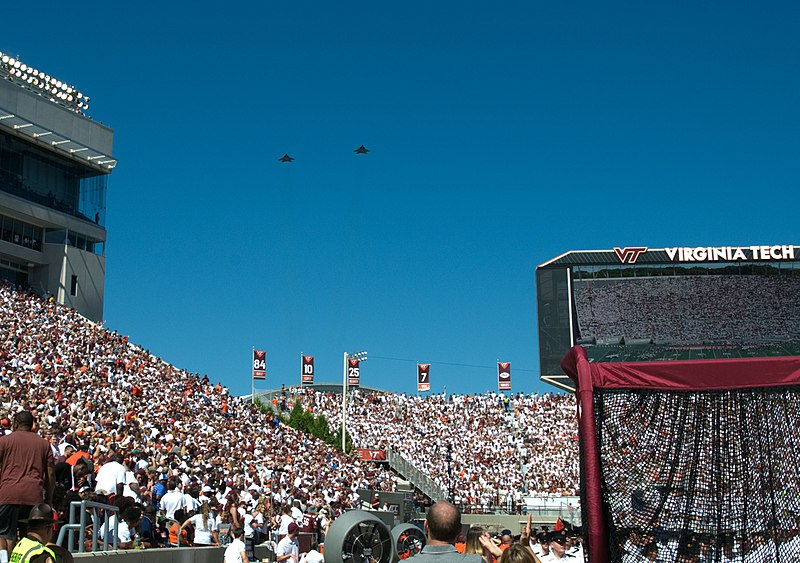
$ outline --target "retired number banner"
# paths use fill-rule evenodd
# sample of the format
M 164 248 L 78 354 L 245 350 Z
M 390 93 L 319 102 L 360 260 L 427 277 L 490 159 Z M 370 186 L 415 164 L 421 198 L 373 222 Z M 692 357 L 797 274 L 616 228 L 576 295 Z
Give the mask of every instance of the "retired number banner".
M 386 451 L 378 449 L 362 449 L 364 448 L 358 450 L 360 459 L 370 461 L 387 461 Z
M 252 375 L 253 379 L 266 379 L 266 352 L 262 350 L 257 350 L 253 349 L 253 370 Z
M 348 381 L 348 385 L 351 386 L 358 387 L 360 383 L 360 366 L 359 368 L 360 361 L 356 359 L 348 359 L 348 371 L 347 375 Z
M 302 384 L 306 384 L 310 385 L 314 383 L 314 356 L 310 356 L 302 355 L 302 367 L 301 380 Z
M 505 390 L 511 390 L 511 381 L 510 366 L 510 362 L 498 362 L 498 389 L 502 391 Z
M 430 389 L 430 364 L 418 364 L 418 392 L 429 391 Z

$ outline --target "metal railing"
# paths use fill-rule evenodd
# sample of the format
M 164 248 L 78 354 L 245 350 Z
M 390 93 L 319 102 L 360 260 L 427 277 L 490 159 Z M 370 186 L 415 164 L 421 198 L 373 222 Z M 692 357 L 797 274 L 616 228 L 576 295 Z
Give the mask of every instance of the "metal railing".
M 444 500 L 448 499 L 448 493 L 446 489 L 440 486 L 425 473 L 415 467 L 407 460 L 390 448 L 387 448 L 387 460 L 392 468 L 402 475 L 424 494 L 435 501 Z
M 75 537 L 77 532 L 79 540 L 77 548 L 77 553 L 85 553 L 86 528 L 91 525 L 92 543 L 92 552 L 98 551 L 100 524 L 102 519 L 103 536 L 102 541 L 102 551 L 109 551 L 109 526 L 111 515 L 115 515 L 112 537 L 112 550 L 118 550 L 118 534 L 119 512 L 117 507 L 110 505 L 85 500 L 83 501 L 73 501 L 70 505 L 70 514 L 69 523 L 61 527 L 56 543 L 61 546 L 66 535 L 67 539 L 67 550 L 75 553 Z

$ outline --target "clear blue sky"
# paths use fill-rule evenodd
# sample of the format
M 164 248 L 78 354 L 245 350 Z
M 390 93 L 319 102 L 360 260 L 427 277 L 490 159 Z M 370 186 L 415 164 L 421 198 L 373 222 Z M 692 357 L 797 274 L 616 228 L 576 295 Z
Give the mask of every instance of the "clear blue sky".
M 316 356 L 318 381 L 341 381 L 343 351 L 367 350 L 371 357 L 362 367 L 362 383 L 396 391 L 415 391 L 415 361 L 431 362 L 433 391 L 478 392 L 496 388 L 495 360 L 511 361 L 514 391 L 550 390 L 538 380 L 534 266 L 567 250 L 642 245 L 796 244 L 800 147 L 800 6 L 795 2 L 751 3 L 737 2 L 593 3 L 571 2 L 144 2 L 113 4 L 88 0 L 71 5 L 24 2 L 6 8 L 0 49 L 77 86 L 93 98 L 90 116 L 113 127 L 118 167 L 110 177 L 105 318 L 108 325 L 176 365 L 226 383 L 237 393 L 248 393 L 251 347 L 268 350 L 268 387 L 298 382 L 300 351 Z M 372 151 L 364 157 L 352 153 L 362 143 Z M 277 161 L 286 151 L 297 160 L 289 165 Z

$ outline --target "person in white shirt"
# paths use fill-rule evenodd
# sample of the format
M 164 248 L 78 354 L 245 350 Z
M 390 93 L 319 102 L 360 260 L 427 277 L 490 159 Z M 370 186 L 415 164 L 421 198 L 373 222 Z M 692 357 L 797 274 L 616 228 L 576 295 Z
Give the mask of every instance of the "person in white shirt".
M 121 520 L 118 526 L 118 545 L 119 549 L 130 549 L 134 547 L 134 540 L 136 537 L 136 528 L 139 524 L 142 518 L 142 513 L 140 508 L 136 506 L 131 506 L 125 510 L 121 516 Z
M 126 472 L 125 480 L 125 484 L 123 492 L 123 496 L 133 498 L 136 503 L 141 503 L 140 489 L 135 475 L 133 471 L 128 469 Z
M 208 503 L 202 503 L 199 513 L 186 520 L 180 528 L 184 528 L 190 525 L 194 527 L 194 545 L 199 546 L 220 545 L 218 537 L 216 520 L 210 513 L 210 508 Z
M 128 470 L 123 464 L 124 457 L 119 454 L 115 454 L 110 461 L 102 465 L 98 471 L 95 480 L 95 492 L 104 491 L 108 494 L 117 494 L 117 484 L 127 484 L 127 476 Z
M 299 543 L 297 539 L 299 528 L 296 523 L 293 522 L 288 525 L 288 534 L 282 539 L 278 543 L 275 554 L 276 558 L 276 563 L 280 563 L 288 561 L 288 563 L 299 563 Z
M 301 505 L 299 500 L 294 500 L 292 504 L 291 511 L 291 515 L 295 522 L 299 527 L 303 522 L 303 513 L 301 509 Z
M 556 531 L 551 531 L 548 538 L 549 540 L 550 553 L 540 558 L 541 563 L 547 563 L 558 562 L 566 559 L 569 562 L 575 561 L 576 558 L 566 552 L 566 540 L 567 534 L 565 530 L 560 530 Z
M 185 511 L 187 514 L 195 512 L 199 509 L 201 504 L 198 498 L 193 495 L 197 495 L 197 491 L 189 487 L 184 486 Z
M 233 531 L 234 539 L 225 550 L 224 557 L 224 563 L 249 563 L 249 560 L 246 554 L 246 548 L 243 540 L 244 536 L 244 531 L 242 528 L 238 528 Z
M 284 506 L 281 510 L 281 514 L 278 520 L 278 536 L 281 537 L 288 535 L 288 527 L 291 523 L 295 523 L 291 515 L 288 507 Z
M 299 563 L 324 563 L 324 555 L 318 551 L 319 544 L 316 540 L 312 540 L 311 547 L 310 551 L 302 555 Z
M 167 485 L 168 492 L 161 498 L 160 505 L 161 509 L 165 511 L 165 516 L 169 519 L 174 519 L 176 510 L 185 508 L 186 504 L 185 498 L 182 492 L 177 489 L 177 485 L 175 481 L 169 481 Z

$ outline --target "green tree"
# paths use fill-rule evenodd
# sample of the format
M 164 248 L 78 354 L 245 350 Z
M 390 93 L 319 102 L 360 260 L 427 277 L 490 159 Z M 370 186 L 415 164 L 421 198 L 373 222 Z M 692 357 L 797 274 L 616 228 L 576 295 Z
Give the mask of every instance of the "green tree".
M 329 442 L 334 447 L 341 450 L 342 437 L 341 428 L 339 428 L 336 433 Z M 345 440 L 345 449 L 344 453 L 350 452 L 353 448 L 351 438 L 349 432 L 347 432 Z
M 308 417 L 306 412 L 303 407 L 302 403 L 298 400 L 296 400 L 289 416 L 289 424 L 291 427 L 309 434 L 310 430 L 308 423 Z
M 327 443 L 330 443 L 331 434 L 328 422 L 324 415 L 319 415 L 313 419 L 312 434 L 317 438 Z

